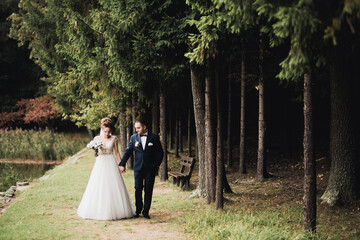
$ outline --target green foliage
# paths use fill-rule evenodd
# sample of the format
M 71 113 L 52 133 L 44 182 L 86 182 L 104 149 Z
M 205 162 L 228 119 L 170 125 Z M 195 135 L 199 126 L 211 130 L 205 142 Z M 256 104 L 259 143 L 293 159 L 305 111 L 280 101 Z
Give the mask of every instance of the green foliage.
M 155 89 L 173 87 L 179 77 L 185 69 L 184 47 L 188 34 L 183 30 L 186 26 L 183 13 L 186 5 L 168 0 L 164 1 L 99 1 L 42 1 L 24 0 L 19 5 L 21 9 L 20 13 L 11 16 L 12 24 L 10 35 L 22 44 L 29 42 L 32 57 L 48 75 L 49 91 L 61 106 L 64 117 L 78 122 L 78 125 L 86 125 L 94 129 L 94 119 L 106 116 L 117 116 L 133 91 L 139 99 L 152 99 L 152 95 L 157 94 Z M 103 107 L 104 109 L 93 109 Z
M 8 131 L 0 130 L 0 145 L 2 146 L 0 149 L 0 158 L 13 159 L 22 159 L 45 160 L 62 160 L 78 151 L 84 147 L 88 139 L 77 134 L 72 136 L 59 133 L 54 133 L 48 130 L 40 131 L 25 131 L 20 129 Z
M 0 162 L 0 192 L 5 192 L 9 187 L 14 185 L 19 178 L 18 176 L 19 176 L 18 172 L 13 168 L 15 167 L 7 164 L 1 164 Z
M 0 103 L 0 112 L 10 112 L 15 110 L 16 102 L 23 98 L 33 98 L 43 94 L 44 92 L 44 84 L 40 79 L 41 73 L 41 69 L 29 59 L 29 54 L 25 46 L 20 48 L 18 47 L 16 42 L 8 36 L 11 23 L 8 18 L 8 16 L 18 11 L 17 5 L 19 1 L 17 0 L 4 0 L 0 2 Z
M 226 38 L 227 35 L 240 36 L 242 42 L 247 41 L 251 38 L 250 30 L 258 28 L 260 19 L 255 10 L 254 1 L 248 0 L 241 1 L 231 0 L 215 0 L 207 1 L 187 0 L 187 4 L 191 6 L 193 10 L 193 14 L 189 16 L 188 24 L 195 27 L 196 31 L 189 36 L 190 44 L 190 51 L 186 55 L 191 61 L 200 64 L 204 64 L 206 59 L 210 58 L 214 58 L 217 53 L 217 47 L 219 40 Z
M 333 45 L 337 45 L 338 41 L 337 39 L 338 35 L 341 35 L 341 32 L 344 31 L 344 25 L 346 24 L 348 28 L 351 32 L 353 35 L 358 34 L 358 29 L 355 28 L 358 24 L 360 17 L 360 1 L 358 0 L 346 0 L 343 5 L 341 10 L 341 7 L 339 12 L 337 8 L 337 10 L 331 20 L 331 24 L 326 27 L 325 32 L 325 39 L 331 38 L 333 43 Z
M 289 41 L 290 48 L 287 56 L 280 64 L 281 68 L 281 72 L 276 76 L 282 80 L 290 80 L 297 81 L 301 79 L 305 73 L 309 73 L 313 70 L 315 66 L 320 66 L 323 62 L 320 45 L 322 40 L 321 27 L 321 21 L 317 18 L 317 14 L 314 6 L 311 0 L 290 1 L 285 3 L 275 3 L 271 1 L 263 0 L 257 0 L 255 4 L 259 15 L 265 17 L 270 24 L 265 25 L 262 30 L 268 34 L 270 38 L 270 47 L 276 47 Z

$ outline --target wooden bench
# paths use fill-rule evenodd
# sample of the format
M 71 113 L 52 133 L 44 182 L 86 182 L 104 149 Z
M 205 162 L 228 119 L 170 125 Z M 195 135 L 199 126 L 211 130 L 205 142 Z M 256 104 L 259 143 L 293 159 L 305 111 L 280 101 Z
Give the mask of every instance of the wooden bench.
M 188 189 L 190 186 L 190 180 L 194 166 L 195 162 L 195 158 L 186 156 L 182 156 L 181 158 L 180 165 L 181 165 L 180 172 L 176 172 L 174 171 L 168 172 L 169 175 L 173 177 L 173 184 L 177 184 L 181 189 L 185 183 Z M 185 170 L 188 169 L 188 170 L 186 173 Z

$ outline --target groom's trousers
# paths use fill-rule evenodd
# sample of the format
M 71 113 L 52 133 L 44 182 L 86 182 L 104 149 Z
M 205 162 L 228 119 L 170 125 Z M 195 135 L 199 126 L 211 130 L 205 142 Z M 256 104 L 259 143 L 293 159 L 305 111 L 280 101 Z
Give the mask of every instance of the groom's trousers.
M 135 182 L 135 197 L 136 213 L 139 214 L 143 211 L 143 214 L 149 214 L 149 210 L 151 205 L 153 189 L 154 184 L 155 180 L 155 171 L 151 169 L 150 170 L 146 169 L 145 170 L 144 167 L 139 171 L 134 172 Z M 142 191 L 144 188 L 144 202 L 143 204 L 142 195 Z

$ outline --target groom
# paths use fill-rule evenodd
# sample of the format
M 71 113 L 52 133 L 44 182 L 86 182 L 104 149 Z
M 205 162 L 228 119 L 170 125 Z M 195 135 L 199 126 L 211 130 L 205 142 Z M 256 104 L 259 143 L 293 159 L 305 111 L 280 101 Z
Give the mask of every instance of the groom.
M 153 133 L 149 133 L 146 126 L 143 121 L 139 120 L 135 122 L 135 127 L 137 134 L 132 135 L 129 143 L 119 164 L 121 173 L 125 173 L 125 166 L 127 161 L 135 150 L 134 166 L 133 164 L 135 181 L 135 197 L 136 213 L 134 217 L 138 218 L 141 211 L 145 218 L 150 219 L 149 210 L 151 205 L 153 188 L 157 171 L 162 161 L 164 153 L 159 138 L 159 136 Z M 143 187 L 145 193 L 143 204 L 142 193 Z

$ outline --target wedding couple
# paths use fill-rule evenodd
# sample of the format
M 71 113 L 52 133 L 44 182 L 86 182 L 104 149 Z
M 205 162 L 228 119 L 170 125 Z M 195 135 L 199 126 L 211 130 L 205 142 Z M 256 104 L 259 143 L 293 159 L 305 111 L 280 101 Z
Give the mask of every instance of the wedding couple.
M 142 213 L 145 218 L 150 219 L 149 212 L 151 204 L 153 188 L 155 180 L 155 176 L 163 158 L 163 150 L 158 135 L 148 132 L 146 126 L 143 121 L 135 121 L 135 128 L 137 133 L 132 136 L 122 158 L 121 159 L 118 149 L 118 141 L 117 137 L 112 135 L 113 127 L 109 118 L 105 118 L 101 120 L 101 127 L 100 136 L 96 136 L 88 146 L 93 147 L 98 155 L 86 188 L 77 212 L 79 216 L 85 219 L 110 220 L 137 217 Z M 128 159 L 135 151 L 134 163 L 135 191 L 135 212 L 122 176 L 126 169 L 125 166 Z M 142 197 L 143 188 L 144 190 L 144 203 Z M 116 158 L 121 163 L 117 164 Z

